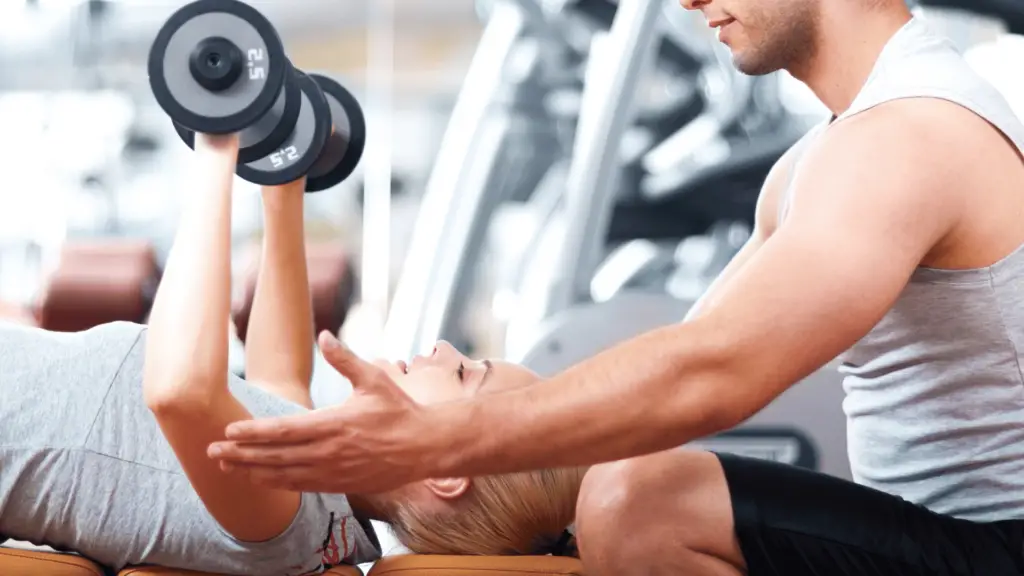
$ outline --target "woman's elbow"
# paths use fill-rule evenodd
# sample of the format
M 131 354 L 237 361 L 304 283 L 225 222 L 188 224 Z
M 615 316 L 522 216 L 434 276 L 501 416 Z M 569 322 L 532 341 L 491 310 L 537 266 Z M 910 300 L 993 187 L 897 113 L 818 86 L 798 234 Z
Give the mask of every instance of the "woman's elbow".
M 216 401 L 215 394 L 216 386 L 212 386 L 208 383 L 197 382 L 194 378 L 177 378 L 164 376 L 152 377 L 144 376 L 143 389 L 144 401 L 148 409 L 158 417 L 163 416 L 172 417 L 182 415 L 192 415 L 208 413 Z

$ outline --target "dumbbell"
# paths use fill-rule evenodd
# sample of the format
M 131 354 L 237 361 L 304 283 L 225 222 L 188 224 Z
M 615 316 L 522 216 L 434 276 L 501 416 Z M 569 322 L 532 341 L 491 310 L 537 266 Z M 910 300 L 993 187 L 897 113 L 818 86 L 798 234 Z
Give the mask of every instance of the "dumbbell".
M 365 119 L 357 100 L 339 84 L 325 76 L 304 74 L 289 63 L 275 29 L 257 10 L 236 0 L 197 0 L 177 10 L 161 28 L 150 51 L 148 66 L 150 83 L 158 103 L 172 119 L 176 130 L 187 145 L 194 146 L 194 132 L 213 134 L 238 133 L 240 147 L 236 172 L 242 178 L 259 185 L 279 185 L 308 175 L 306 190 L 310 192 L 326 189 L 345 179 L 360 161 L 365 143 Z
M 302 102 L 298 119 L 290 135 L 278 150 L 254 162 L 238 163 L 236 174 L 247 181 L 262 185 L 279 185 L 306 176 L 306 192 L 315 192 L 331 188 L 351 175 L 361 158 L 365 145 L 366 126 L 362 110 L 354 96 L 338 82 L 324 75 L 312 73 L 306 74 L 296 69 L 294 75 L 301 89 Z

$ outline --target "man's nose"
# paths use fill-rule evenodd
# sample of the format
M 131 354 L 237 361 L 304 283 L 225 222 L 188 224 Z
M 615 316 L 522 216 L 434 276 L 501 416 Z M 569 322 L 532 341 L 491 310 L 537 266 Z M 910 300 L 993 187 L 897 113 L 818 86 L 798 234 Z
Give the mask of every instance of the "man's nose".
M 687 10 L 699 10 L 710 4 L 714 0 L 680 0 L 680 3 L 683 8 Z

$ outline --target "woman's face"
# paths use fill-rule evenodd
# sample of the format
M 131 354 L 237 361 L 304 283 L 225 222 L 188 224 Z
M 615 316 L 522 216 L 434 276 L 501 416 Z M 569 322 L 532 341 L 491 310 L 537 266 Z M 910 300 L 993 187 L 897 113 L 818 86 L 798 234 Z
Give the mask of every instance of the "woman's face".
M 486 393 L 512 389 L 530 385 L 540 380 L 537 375 L 521 366 L 498 360 L 474 360 L 465 356 L 448 343 L 440 340 L 430 355 L 417 356 L 407 363 L 403 361 L 393 363 L 384 361 L 377 362 L 414 401 L 421 404 L 435 404 L 471 397 L 479 393 Z
M 440 341 L 429 355 L 417 356 L 409 362 L 377 362 L 412 400 L 423 405 L 451 402 L 481 394 L 495 393 L 532 385 L 540 380 L 536 374 L 518 365 L 496 360 L 474 360 L 462 354 L 447 342 Z M 420 518 L 420 524 L 435 522 L 445 514 L 464 514 L 466 509 L 458 507 L 465 496 L 472 493 L 474 480 L 466 477 L 431 478 L 409 484 L 388 493 L 362 496 L 379 510 L 385 511 L 382 520 L 394 522 L 409 522 L 400 518 Z

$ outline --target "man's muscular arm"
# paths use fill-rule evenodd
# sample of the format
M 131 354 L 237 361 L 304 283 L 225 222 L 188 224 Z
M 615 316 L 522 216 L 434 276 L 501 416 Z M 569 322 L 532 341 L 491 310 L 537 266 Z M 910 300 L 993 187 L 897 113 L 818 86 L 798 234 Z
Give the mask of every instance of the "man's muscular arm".
M 794 179 L 794 198 L 786 221 L 742 268 L 716 291 L 715 302 L 691 321 L 657 330 L 627 341 L 534 386 L 457 403 L 426 407 L 431 422 L 442 428 L 440 435 L 448 440 L 443 453 L 429 454 L 431 475 L 474 475 L 609 461 L 664 450 L 742 423 L 795 383 L 822 366 L 866 334 L 892 306 L 921 260 L 952 229 L 957 217 L 957 198 L 945 183 L 951 180 L 945 171 L 956 169 L 958 151 L 941 124 L 909 114 L 906 101 L 884 105 L 832 128 L 806 155 Z

